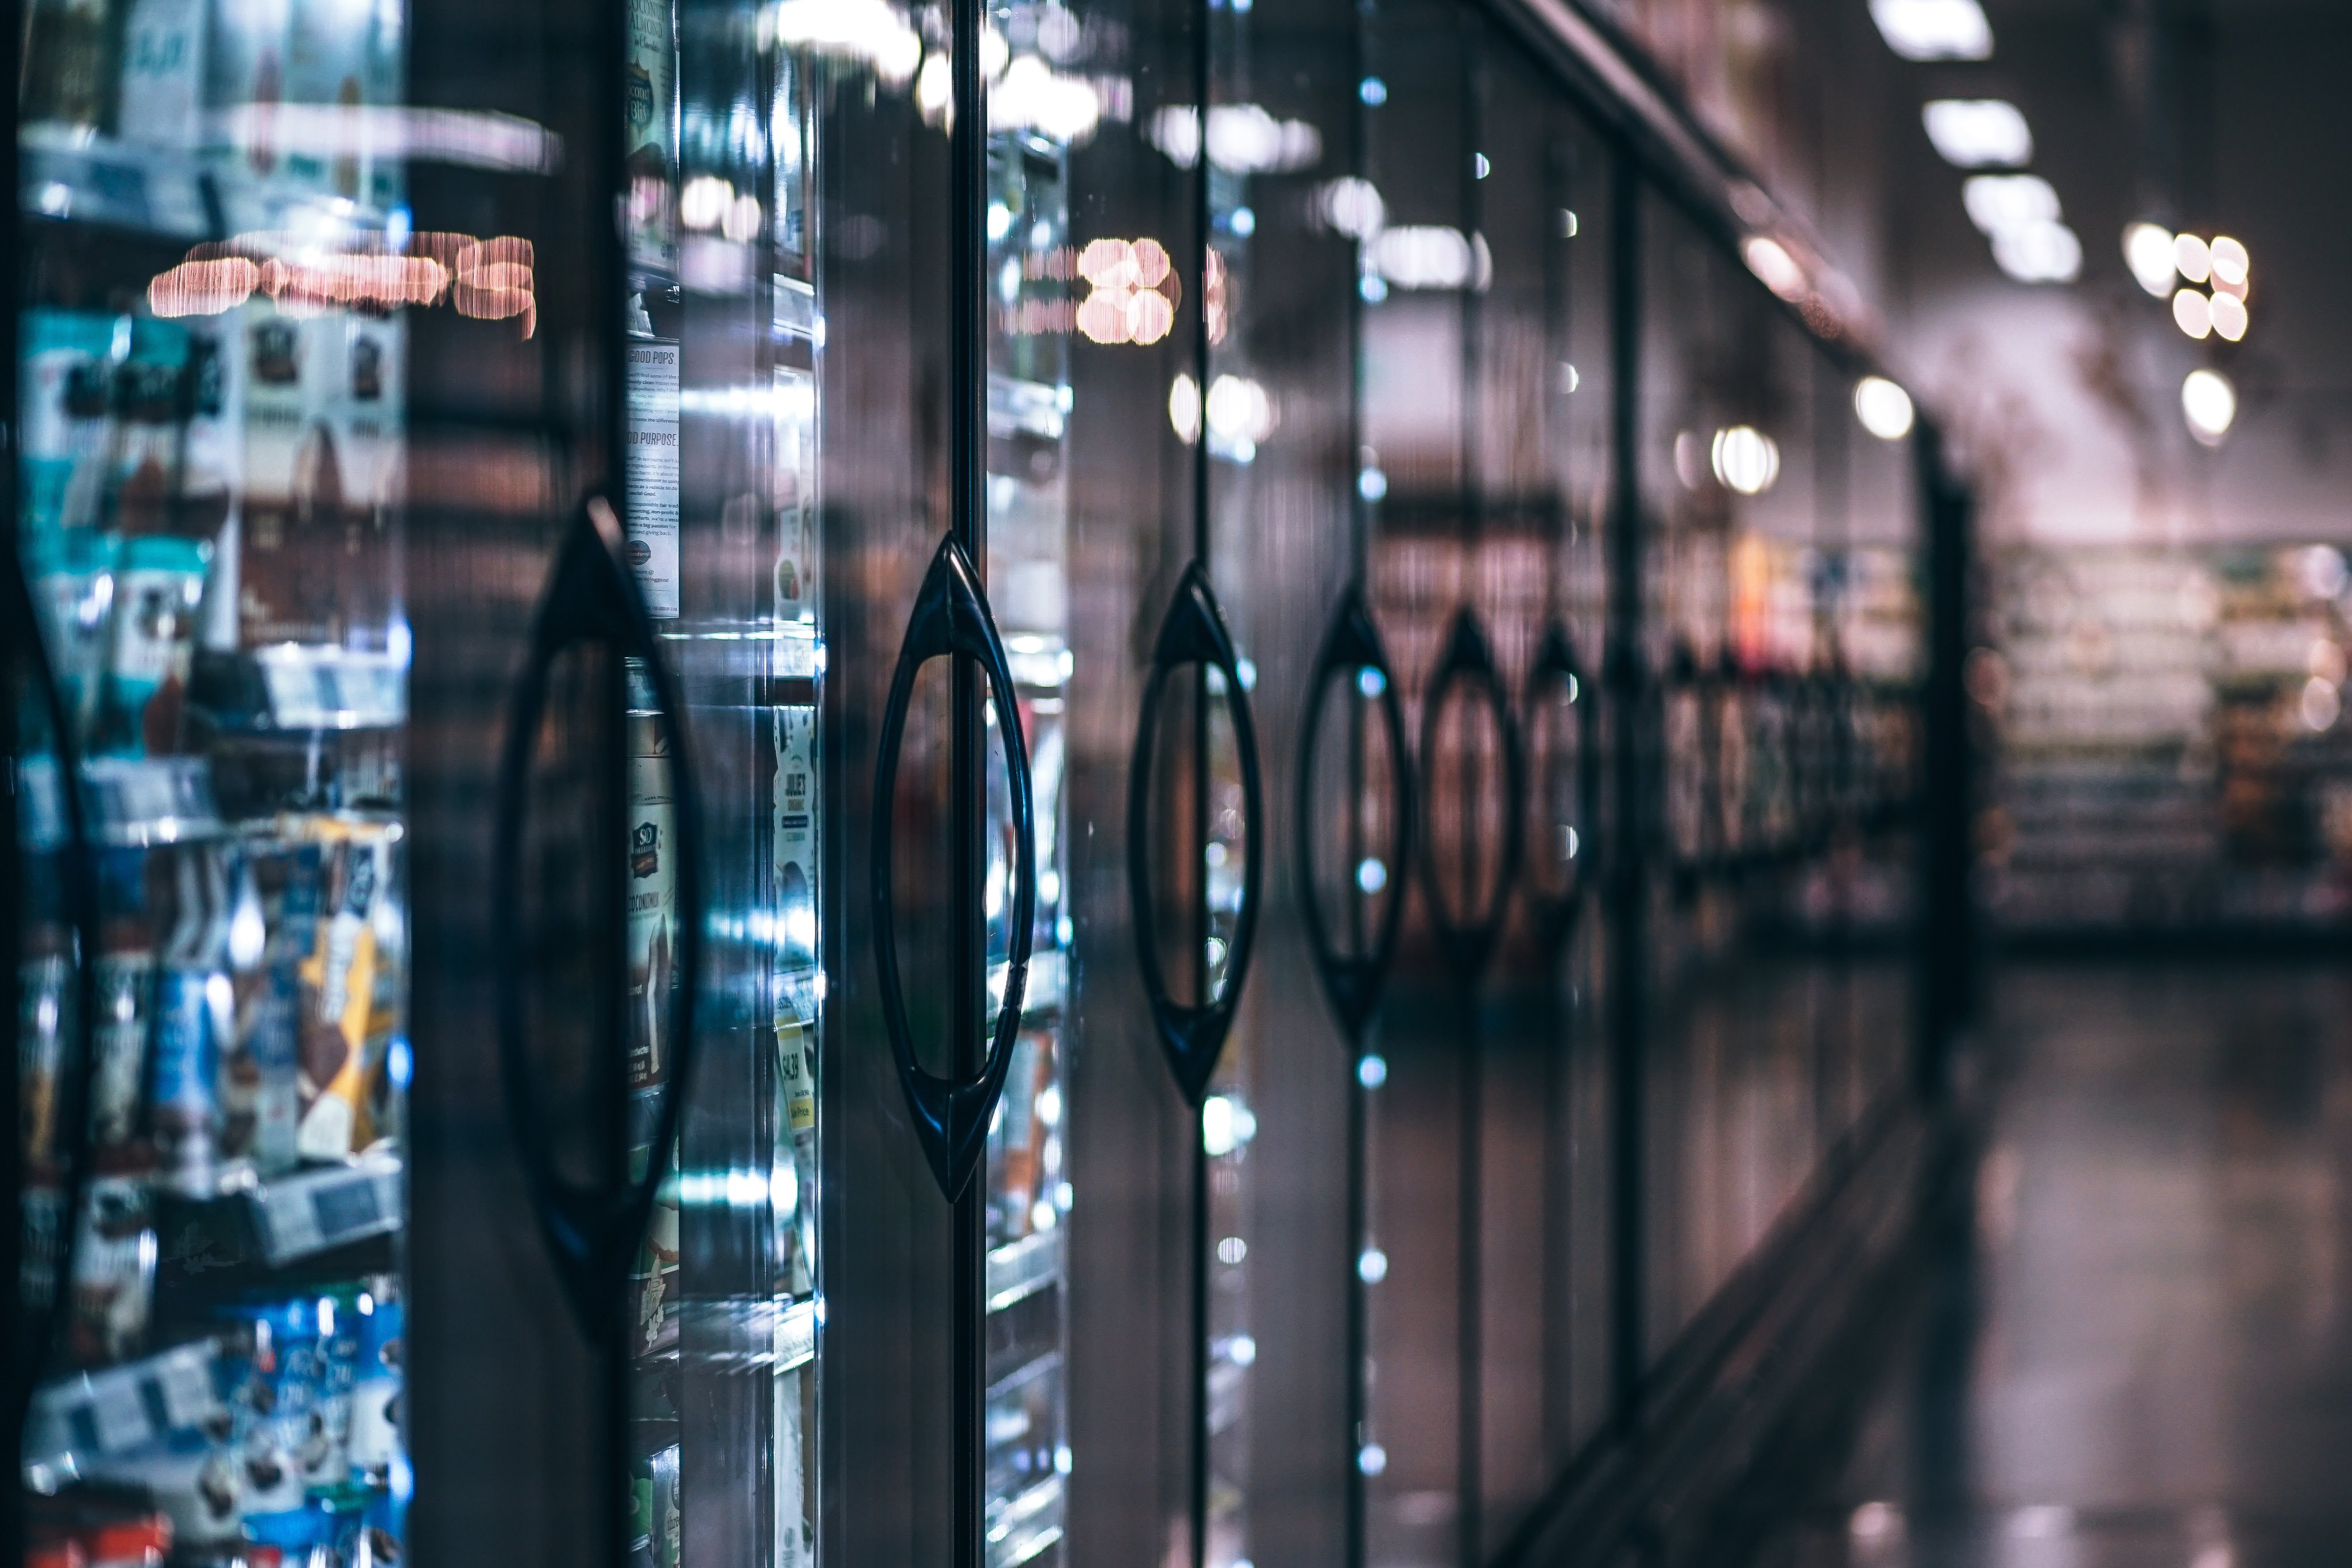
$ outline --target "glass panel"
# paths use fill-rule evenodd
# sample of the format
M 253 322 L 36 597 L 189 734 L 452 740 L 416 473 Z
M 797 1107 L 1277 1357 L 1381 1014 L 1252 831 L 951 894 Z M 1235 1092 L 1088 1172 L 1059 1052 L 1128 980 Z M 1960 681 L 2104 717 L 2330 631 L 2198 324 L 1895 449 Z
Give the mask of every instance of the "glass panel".
M 361 1563 L 399 1557 L 411 1485 L 403 1422 L 409 906 L 403 768 L 410 644 L 401 577 L 408 311 L 445 301 L 495 313 L 482 247 L 459 236 L 411 235 L 395 137 L 404 75 L 404 9 L 394 0 L 227 5 L 40 3 L 26 9 L 18 290 L 19 546 L 78 748 L 100 908 L 89 1089 L 90 1161 L 68 1289 L 62 1360 L 36 1391 L 25 1446 L 36 1551 L 209 1562 L 271 1552 Z M 61 988 L 75 954 L 54 923 L 38 922 L 28 945 L 19 1052 L 41 1100 L 73 1066 Z M 27 773 L 43 800 L 28 893 L 62 875 L 55 768 Z
M 817 1230 L 824 928 L 821 679 L 825 667 L 816 455 L 824 424 L 822 222 L 810 195 L 823 159 L 813 99 L 828 65 L 792 13 L 712 0 L 628 0 L 630 54 L 623 97 L 629 181 L 626 298 L 618 302 L 628 370 L 628 555 L 683 685 L 699 762 L 707 915 L 697 1062 L 676 1159 L 640 1260 L 634 1367 L 635 1548 L 650 1565 L 766 1562 L 790 1568 L 814 1561 L 821 1495 L 816 1438 L 821 1255 Z M 648 745 L 632 747 L 630 866 L 633 979 L 644 998 L 635 1025 L 657 1032 L 675 906 L 662 857 L 669 771 Z M 634 1077 L 639 1134 L 650 1131 L 668 1052 L 655 1040 Z M 632 715 L 632 736 L 653 740 L 651 713 Z
M 1903 1085 L 1911 1032 L 1905 944 L 1918 917 L 1918 816 L 1924 737 L 1918 727 L 1920 688 L 1926 674 L 1926 542 L 1911 442 L 1879 438 L 1862 424 L 1850 380 L 1832 373 L 1823 377 L 1822 420 L 1840 437 L 1850 476 L 1842 506 L 1826 524 L 1826 666 L 1834 678 L 1824 718 L 1824 810 L 1830 831 L 1830 915 L 1834 939 L 1852 963 L 1836 1070 L 1825 1075 L 1826 1117 L 1836 1133 L 1854 1128 L 1871 1106 Z M 1980 664 L 1970 697 L 1989 709 L 1998 706 L 1999 688 Z
M 1347 0 L 1303 0 L 1303 4 L 1208 5 L 1211 236 L 1217 266 L 1209 350 L 1209 568 L 1241 653 L 1265 775 L 1263 908 L 1256 953 L 1201 1128 L 1211 1164 L 1210 1568 L 1343 1559 L 1342 1477 L 1354 1458 L 1348 1400 L 1348 1280 L 1359 1242 L 1349 1231 L 1347 1101 L 1360 1090 L 1307 952 L 1295 900 L 1293 833 L 1318 833 L 1315 862 L 1334 884 L 1323 901 L 1335 941 L 1360 949 L 1366 935 L 1342 910 L 1371 903 L 1351 880 L 1382 831 L 1360 820 L 1395 798 L 1385 776 L 1351 790 L 1349 721 L 1370 716 L 1347 671 L 1328 698 L 1312 800 L 1331 805 L 1301 821 L 1293 810 L 1306 692 L 1333 604 L 1356 567 L 1353 530 L 1355 240 L 1327 219 L 1329 193 L 1351 189 L 1358 99 L 1354 6 Z M 1220 924 L 1233 917 L 1244 863 L 1238 776 L 1221 719 L 1213 731 L 1211 904 Z M 1384 743 L 1375 761 L 1356 758 L 1355 780 L 1387 765 Z
M 1360 249 L 1358 369 L 1363 397 L 1357 493 L 1370 504 L 1371 601 L 1405 704 L 1421 801 L 1414 864 L 1397 873 L 1413 883 L 1400 956 L 1387 990 L 1367 1124 L 1367 1231 L 1358 1271 L 1368 1291 L 1368 1427 L 1359 1461 L 1367 1475 L 1367 1561 L 1379 1565 L 1451 1561 L 1462 1555 L 1463 1372 L 1460 1260 L 1462 1095 L 1473 1085 L 1463 1044 L 1469 1010 L 1432 936 L 1424 865 L 1448 866 L 1447 904 L 1466 920 L 1475 901 L 1460 874 L 1486 791 L 1475 783 L 1476 729 L 1459 720 L 1473 706 L 1457 688 L 1440 747 L 1449 760 L 1441 781 L 1423 756 L 1423 708 L 1449 625 L 1477 580 L 1467 519 L 1469 332 L 1476 287 L 1492 277 L 1472 198 L 1472 66 L 1462 16 L 1445 5 L 1409 2 L 1366 14 L 1361 22 L 1361 177 L 1377 195 L 1380 216 Z M 1444 843 L 1419 844 L 1434 825 Z
M 1076 400 L 1070 376 L 1069 283 L 1080 253 L 1071 235 L 1072 144 L 1091 141 L 1099 110 L 1094 88 L 1061 72 L 1084 46 L 1085 19 L 1056 4 L 991 5 L 986 17 L 1008 52 L 991 86 L 993 106 L 988 157 L 987 277 L 993 281 L 988 351 L 987 571 L 991 599 L 1010 657 L 1031 764 L 1037 892 L 1023 1025 L 988 1150 L 986 1488 L 984 1534 L 989 1568 L 1057 1558 L 1067 1523 L 1067 1262 L 1061 1223 L 1072 1206 L 1068 1076 L 1072 925 L 1066 915 L 1066 685 L 1076 670 L 1069 629 L 1070 421 Z M 1004 914 L 1014 852 L 1003 783 L 992 774 L 989 909 L 992 1001 L 1002 998 L 1002 962 L 1013 936 Z
M 1624 852 L 1613 815 L 1618 712 L 1603 676 L 1608 653 L 1610 550 L 1615 518 L 1612 235 L 1615 162 L 1581 119 L 1556 103 L 1549 117 L 1550 183 L 1545 207 L 1553 352 L 1546 384 L 1559 605 L 1580 674 L 1573 721 L 1579 739 L 1578 773 L 1568 797 L 1583 820 L 1550 824 L 1573 830 L 1564 845 L 1583 902 L 1549 979 L 1559 1022 L 1554 1042 L 1555 1148 L 1552 1240 L 1565 1275 L 1555 1274 L 1549 1298 L 1547 1355 L 1554 1383 L 1546 1427 L 1554 1472 L 1599 1428 L 1610 1406 L 1612 1166 L 1609 980 L 1613 970 L 1604 891 L 1610 856 Z
M 1651 954 L 1646 1111 L 1647 1344 L 1655 1357 L 1795 1211 L 1835 1139 L 1856 1123 L 1853 974 L 1848 965 L 1852 839 L 1837 803 L 1840 713 L 1856 704 L 1842 624 L 1853 563 L 1834 545 L 1850 501 L 1849 386 L 1788 312 L 1662 201 L 1645 206 L 1643 430 L 1644 660 L 1656 731 L 1651 768 L 1664 806 L 1654 833 L 1668 867 L 1646 893 Z

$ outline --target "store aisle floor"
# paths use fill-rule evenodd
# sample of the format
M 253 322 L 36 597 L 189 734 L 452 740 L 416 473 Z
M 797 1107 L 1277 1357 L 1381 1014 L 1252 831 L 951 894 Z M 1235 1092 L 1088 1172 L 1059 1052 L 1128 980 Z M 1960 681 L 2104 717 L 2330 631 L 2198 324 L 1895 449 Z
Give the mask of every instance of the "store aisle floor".
M 1851 1438 L 1758 1543 L 1754 1568 L 2284 1568 L 2352 1563 L 2352 974 L 2318 966 L 2146 960 L 2010 966 L 1996 976 L 1987 1019 L 1989 1105 L 1972 1208 L 1948 1226 L 1851 1429 Z

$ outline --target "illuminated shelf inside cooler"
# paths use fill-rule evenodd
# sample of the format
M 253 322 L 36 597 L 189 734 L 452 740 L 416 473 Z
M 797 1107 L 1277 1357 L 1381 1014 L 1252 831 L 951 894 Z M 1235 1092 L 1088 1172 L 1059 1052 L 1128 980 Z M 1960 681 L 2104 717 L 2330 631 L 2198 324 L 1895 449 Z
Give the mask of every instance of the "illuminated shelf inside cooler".
M 779 332 L 816 341 L 822 334 L 814 286 L 806 281 L 778 274 L 773 276 L 773 325 Z
M 1075 669 L 1075 659 L 1060 634 L 1013 632 L 1005 634 L 1008 666 L 1017 685 L 1034 692 L 1055 692 L 1063 686 Z
M 225 831 L 216 810 L 207 759 L 197 755 L 149 758 L 98 757 L 82 761 L 83 795 L 92 836 L 106 845 L 137 847 L 215 836 Z
M 371 1237 L 396 1232 L 402 1225 L 402 1164 L 397 1158 L 377 1158 L 354 1166 L 301 1173 L 262 1184 L 244 1197 L 266 1257 L 277 1267 L 301 1257 Z
M 1248 1379 L 1247 1368 L 1221 1359 L 1211 1367 L 1208 1379 L 1209 1408 L 1209 1427 L 1212 1433 L 1220 1433 L 1232 1427 L 1240 1415 L 1240 1402 Z
M 1024 1017 L 1034 1017 L 1050 1012 L 1061 1007 L 1065 999 L 1067 966 L 1066 953 L 1058 950 L 1034 953 L 1029 966 L 1023 1000 Z
M 193 674 L 192 702 L 225 728 L 308 732 L 394 727 L 405 721 L 406 667 L 394 653 L 289 643 L 274 644 L 235 654 L 199 654 Z
M 1062 1269 L 1061 1232 L 1057 1229 L 1039 1232 L 990 1250 L 987 1258 L 986 1306 L 990 1312 L 1002 1312 L 1057 1281 Z
M 82 222 L 192 240 L 213 237 L 215 226 L 213 211 L 219 198 L 206 188 L 212 177 L 187 151 L 142 147 L 102 139 L 76 142 L 60 134 L 35 126 L 26 130 L 20 152 L 20 207 L 24 213 L 59 220 Z
M 28 1485 L 49 1493 L 80 1475 L 91 1461 L 127 1453 L 174 1435 L 199 1431 L 226 1419 L 215 1376 L 218 1343 L 209 1338 L 175 1347 L 120 1366 L 75 1375 L 49 1384 L 35 1392 L 26 1431 L 24 1473 Z
M 383 232 L 383 214 L 289 173 L 283 161 L 276 176 L 261 177 L 231 153 L 179 146 L 152 146 L 37 125 L 25 128 L 20 141 L 19 209 L 30 216 L 132 231 L 172 241 L 205 241 L 230 234 L 299 227 L 314 238 Z M 509 132 L 508 117 L 381 109 L 370 110 L 379 129 L 410 143 L 409 150 L 495 166 L 529 165 L 543 156 L 545 131 L 529 125 L 509 147 L 418 149 L 416 140 L 467 140 L 482 126 Z M 279 115 L 311 110 L 330 117 L 330 123 L 315 126 L 320 141 L 349 133 L 332 117 L 352 112 L 334 106 L 279 106 Z M 289 146 L 303 138 L 305 127 L 289 120 L 280 131 Z
M 1066 431 L 1069 402 L 1065 388 L 1027 381 L 991 371 L 987 388 L 989 435 L 1002 440 L 1018 434 L 1048 441 L 1058 441 Z
M 380 1155 L 354 1164 L 302 1170 L 265 1179 L 204 1203 L 183 1205 L 165 1199 L 163 1245 L 164 1260 L 188 1275 L 258 1264 L 278 1270 L 307 1258 L 399 1231 L 403 1222 L 402 1161 L 396 1156 Z
M 987 1568 L 1009 1568 L 1032 1559 L 1060 1540 L 1064 1532 L 1065 1489 L 1061 1476 L 1053 1474 L 1016 1494 L 989 1513 L 985 1543 Z
M 816 1304 L 812 1299 L 791 1302 L 777 1317 L 774 1342 L 774 1370 L 780 1374 L 793 1370 L 813 1360 L 815 1353 Z
M 178 756 L 157 758 L 90 757 L 81 763 L 82 794 L 89 831 L 102 845 L 131 848 L 215 837 L 225 831 L 215 800 L 208 765 L 203 757 Z M 27 847 L 37 850 L 62 848 L 68 836 L 58 768 L 53 758 L 31 757 L 20 763 L 21 798 L 25 803 L 19 832 Z

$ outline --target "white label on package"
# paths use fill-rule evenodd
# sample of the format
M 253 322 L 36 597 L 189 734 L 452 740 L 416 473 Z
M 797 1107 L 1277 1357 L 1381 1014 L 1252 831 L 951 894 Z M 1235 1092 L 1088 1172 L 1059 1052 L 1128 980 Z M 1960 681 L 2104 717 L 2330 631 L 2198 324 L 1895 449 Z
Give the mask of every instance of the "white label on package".
M 627 554 L 652 617 L 665 620 L 679 616 L 679 347 L 676 342 L 633 340 L 627 344 L 629 421 Z

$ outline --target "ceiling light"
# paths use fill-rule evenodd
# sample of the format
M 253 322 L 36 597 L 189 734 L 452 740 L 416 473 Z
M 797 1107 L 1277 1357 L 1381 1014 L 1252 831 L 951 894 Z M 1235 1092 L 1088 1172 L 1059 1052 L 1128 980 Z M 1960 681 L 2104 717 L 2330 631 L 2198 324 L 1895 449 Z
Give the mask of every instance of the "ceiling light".
M 2218 284 L 2231 287 L 2234 291 L 2242 290 L 2250 277 L 2250 255 L 2242 242 L 2226 235 L 2216 237 L 2208 247 L 2211 276 Z
M 2242 340 L 2250 325 L 2250 316 L 2244 301 L 2240 298 L 2225 292 L 2217 292 L 2211 298 L 2210 311 L 2212 328 L 2216 334 L 2229 341 L 2235 342 Z
M 1372 243 L 1372 256 L 1380 276 L 1399 288 L 1444 290 L 1484 287 L 1491 265 L 1486 261 L 1483 236 L 1465 236 L 1460 230 L 1442 225 L 1402 225 L 1385 228 Z
M 2144 289 L 2160 299 L 2171 292 L 2177 274 L 2174 260 L 2174 235 L 2163 225 L 2143 221 L 2127 225 L 2124 236 L 2124 253 L 2130 271 Z
M 2237 411 L 2237 399 L 2233 387 L 2224 376 L 2207 368 L 2191 371 L 2183 382 L 2181 397 L 2184 413 L 2192 434 L 2204 444 L 2216 446 L 2232 425 Z
M 1360 240 L 1369 239 L 1378 235 L 1385 225 L 1385 205 L 1376 188 L 1370 182 L 1350 176 L 1336 180 L 1322 187 L 1317 197 L 1317 209 L 1323 220 L 1338 232 Z
M 2172 312 L 2176 322 L 2183 332 L 2193 340 L 2203 340 L 2212 331 L 2213 324 L 2210 298 L 2195 288 L 2182 288 L 2173 297 Z
M 2185 233 L 2177 236 L 2175 243 L 2175 265 L 2180 276 L 2191 283 L 2206 283 L 2210 276 L 2210 258 L 2209 247 L 2199 236 Z
M 1972 223 L 1989 236 L 2034 225 L 2056 223 L 2062 214 L 2058 196 L 2048 182 L 2034 174 L 1972 175 L 1963 184 L 1964 205 Z
M 1757 496 L 1770 487 L 1777 476 L 1779 465 L 1778 445 L 1767 435 L 1750 426 L 1740 425 L 1717 431 L 1711 444 L 1710 461 L 1716 478 L 1727 487 L 1743 496 Z
M 1934 149 L 1948 162 L 1961 168 L 2017 167 L 2031 162 L 2033 152 L 2032 135 L 2021 112 L 2014 105 L 2001 99 L 1942 99 L 1929 102 L 1923 109 L 1923 122 Z
M 2052 220 L 2032 223 L 2001 230 L 1991 235 L 1995 263 L 2013 280 L 2030 283 L 2072 283 L 2079 275 L 2083 253 L 2079 239 L 2064 224 Z
M 1990 26 L 1978 0 L 1871 0 L 1871 16 L 1889 47 L 1903 59 L 1916 61 L 1989 58 L 1993 52 L 1993 40 Z
M 1915 420 L 1915 408 L 1909 394 L 1899 384 L 1882 377 L 1871 376 L 1862 379 L 1855 387 L 1854 406 L 1858 419 L 1868 432 L 1883 441 L 1900 441 L 1911 432 Z

